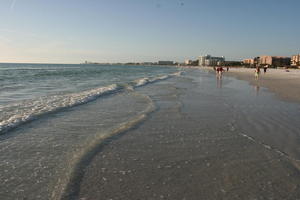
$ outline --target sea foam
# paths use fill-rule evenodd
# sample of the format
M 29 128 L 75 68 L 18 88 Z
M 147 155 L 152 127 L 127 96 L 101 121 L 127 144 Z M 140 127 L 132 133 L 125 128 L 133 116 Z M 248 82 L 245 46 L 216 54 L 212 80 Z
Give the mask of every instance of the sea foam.
M 138 79 L 134 81 L 134 87 L 138 87 L 143 86 L 147 84 L 156 82 L 157 81 L 164 80 L 175 76 L 179 76 L 183 73 L 181 70 L 180 72 L 176 72 L 171 74 L 165 75 L 154 77 L 144 78 Z
M 25 122 L 32 120 L 41 115 L 59 110 L 63 108 L 66 108 L 86 103 L 91 101 L 105 94 L 111 93 L 121 89 L 118 85 L 114 84 L 104 87 L 97 88 L 77 93 L 63 95 L 59 95 L 40 97 L 40 98 L 28 101 L 23 101 L 19 103 L 5 106 L 0 109 L 2 114 L 0 118 L 0 133 L 15 127 Z
M 45 96 L 30 100 L 26 100 L 21 102 L 0 107 L 1 116 L 0 117 L 0 134 L 17 126 L 24 123 L 35 119 L 44 114 L 51 113 L 62 109 L 71 107 L 86 103 L 94 100 L 104 95 L 113 93 L 124 89 L 124 86 L 113 84 L 108 86 L 96 88 L 77 93 L 74 93 L 61 95 Z M 171 74 L 154 77 L 145 77 L 134 81 L 130 84 L 134 90 L 134 88 L 143 86 L 147 84 L 166 79 L 176 76 L 180 76 L 183 72 L 177 72 Z

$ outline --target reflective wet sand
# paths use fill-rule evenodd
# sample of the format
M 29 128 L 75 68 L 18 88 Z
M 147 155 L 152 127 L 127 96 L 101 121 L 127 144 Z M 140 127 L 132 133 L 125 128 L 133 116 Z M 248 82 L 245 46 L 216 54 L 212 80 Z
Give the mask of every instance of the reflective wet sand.
M 90 103 L 46 116 L 18 128 L 7 134 L 0 136 L 0 176 L 1 180 L 0 185 L 0 199 L 60 199 L 62 194 L 66 189 L 72 180 L 74 171 L 80 168 L 84 161 L 89 159 L 89 154 L 108 136 L 118 130 L 126 129 L 127 123 L 138 121 L 151 104 L 147 98 L 132 91 L 124 91 L 123 93 L 113 94 Z
M 226 77 L 218 81 L 213 74 L 195 70 L 188 70 L 186 74 L 182 77 L 162 82 L 142 88 L 139 92 L 150 96 L 154 101 L 158 109 L 145 121 L 134 129 L 126 132 L 122 137 L 111 141 L 96 155 L 86 167 L 80 183 L 77 184 L 78 193 L 68 198 L 95 199 L 258 199 L 295 199 L 300 198 L 299 147 L 299 104 L 286 103 L 277 99 L 264 88 L 257 89 L 245 82 Z

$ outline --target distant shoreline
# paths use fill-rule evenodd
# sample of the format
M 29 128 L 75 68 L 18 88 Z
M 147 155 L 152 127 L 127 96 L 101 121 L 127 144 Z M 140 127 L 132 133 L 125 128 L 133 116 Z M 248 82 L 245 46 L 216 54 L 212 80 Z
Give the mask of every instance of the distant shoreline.
M 7 64 L 12 65 L 10 64 L 23 65 L 56 65 L 83 65 L 100 66 L 158 66 L 177 67 L 177 65 L 167 65 L 149 64 L 135 64 L 117 63 L 87 63 L 89 64 L 81 63 L 14 63 L 4 62 L 0 62 L 0 65 Z

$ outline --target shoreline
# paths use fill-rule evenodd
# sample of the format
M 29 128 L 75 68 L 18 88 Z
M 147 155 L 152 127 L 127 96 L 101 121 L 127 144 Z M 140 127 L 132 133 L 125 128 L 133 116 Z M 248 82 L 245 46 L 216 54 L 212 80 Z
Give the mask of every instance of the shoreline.
M 138 92 L 151 97 L 158 108 L 147 120 L 130 130 L 123 137 L 114 140 L 93 158 L 85 168 L 82 180 L 79 184 L 79 192 L 75 198 L 82 199 L 143 199 L 172 199 L 176 200 L 189 199 L 193 200 L 202 199 L 295 199 L 300 197 L 299 185 L 300 169 L 300 151 L 298 147 L 298 133 L 299 125 L 296 118 L 290 117 L 298 115 L 298 105 L 280 101 L 268 92 L 264 91 L 257 97 L 250 86 L 245 82 L 224 77 L 216 88 L 216 78 L 210 73 L 204 73 L 199 70 L 191 69 L 182 77 L 178 77 L 154 84 L 138 89 Z
M 42 197 L 53 199 L 169 199 L 176 200 L 189 199 L 193 200 L 204 199 L 296 199 L 300 197 L 300 187 L 299 110 L 299 105 L 280 100 L 266 89 L 262 89 L 258 94 L 248 82 L 232 78 L 229 72 L 221 79 L 216 77 L 214 73 L 207 70 L 188 69 L 180 76 L 175 76 L 140 87 L 119 93 L 39 119 L 14 130 L 11 135 L 0 144 L 3 153 L 1 158 L 6 164 L 1 166 L 1 177 L 4 181 L 0 193 L 6 199 L 34 199 Z M 102 140 L 115 132 L 117 136 Z M 251 71 L 245 73 L 251 80 Z M 10 179 L 12 173 L 19 179 Z M 231 73 L 241 73 L 239 68 L 236 72 Z
M 222 74 L 225 76 L 229 76 L 237 78 L 239 80 L 243 80 L 249 82 L 249 84 L 258 87 L 262 87 L 266 88 L 271 92 L 281 99 L 287 101 L 296 103 L 300 103 L 300 70 L 296 69 L 288 69 L 288 73 L 285 69 L 268 69 L 265 75 L 262 69 L 258 80 L 255 80 L 254 72 L 254 68 L 231 67 L 227 73 L 226 71 Z M 210 71 L 211 73 L 215 71 L 210 67 L 197 67 L 197 69 L 201 69 Z

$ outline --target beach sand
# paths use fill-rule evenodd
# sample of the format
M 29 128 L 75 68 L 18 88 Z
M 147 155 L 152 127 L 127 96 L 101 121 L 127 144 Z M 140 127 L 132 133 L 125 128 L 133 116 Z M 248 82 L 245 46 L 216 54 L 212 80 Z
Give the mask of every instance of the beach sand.
M 250 84 L 260 87 L 264 87 L 268 88 L 272 92 L 273 92 L 281 98 L 285 100 L 296 102 L 300 102 L 300 69 L 287 69 L 289 70 L 281 69 L 268 69 L 265 74 L 262 69 L 258 80 L 255 80 L 254 73 L 255 69 L 243 68 L 230 68 L 230 71 L 225 73 L 225 75 L 230 75 L 242 80 L 250 81 Z
M 285 102 L 274 98 L 274 94 L 263 88 L 259 92 L 246 82 L 226 76 L 218 80 L 213 73 L 195 69 L 187 69 L 186 75 L 140 88 L 138 92 L 149 96 L 155 103 L 156 109 L 144 122 L 120 135 L 107 141 L 101 149 L 80 172 L 73 191 L 65 199 L 126 199 L 130 200 L 147 199 L 197 200 L 204 199 L 300 199 L 300 168 L 299 127 L 299 104 Z M 258 81 L 261 87 L 271 85 L 270 90 L 277 88 L 273 85 L 279 81 L 270 81 L 273 70 L 269 70 L 267 74 Z M 251 80 L 251 71 L 239 72 L 232 69 L 229 74 L 244 79 Z M 280 96 L 296 101 L 297 95 L 285 96 L 285 91 L 281 91 Z

